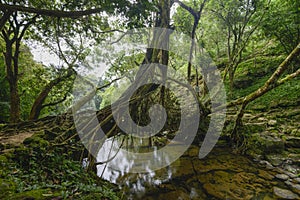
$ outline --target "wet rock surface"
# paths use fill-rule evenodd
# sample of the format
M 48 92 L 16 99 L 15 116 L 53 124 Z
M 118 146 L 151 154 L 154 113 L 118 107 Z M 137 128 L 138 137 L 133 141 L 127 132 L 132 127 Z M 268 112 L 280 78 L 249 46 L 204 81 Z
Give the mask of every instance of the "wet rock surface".
M 284 199 L 299 199 L 299 196 L 288 190 L 277 187 L 274 187 L 274 194 L 278 197 Z
M 195 199 L 199 200 L 204 199 L 239 199 L 241 200 L 262 199 L 266 200 L 271 199 L 282 199 L 287 198 L 294 199 L 298 199 L 298 194 L 292 186 L 297 187 L 298 183 L 292 182 L 287 185 L 286 181 L 294 180 L 290 176 L 283 173 L 278 173 L 279 169 L 275 167 L 271 170 L 266 168 L 246 157 L 232 153 L 232 149 L 224 147 L 216 147 L 205 159 L 198 159 L 198 154 L 199 148 L 195 146 L 191 146 L 181 158 L 166 168 L 151 172 L 150 174 L 126 174 L 115 179 L 117 184 L 119 184 L 123 191 L 125 196 L 129 196 L 133 199 L 163 200 L 168 199 Z M 116 175 L 116 171 L 110 171 L 110 173 Z M 105 178 L 109 179 L 109 176 Z
M 278 199 L 299 199 L 300 189 L 299 181 L 300 171 L 300 107 L 290 108 L 281 113 L 280 109 L 271 111 L 267 114 L 262 113 L 258 119 L 250 121 L 256 118 L 248 114 L 248 119 L 244 119 L 250 126 L 252 122 L 256 127 L 258 122 L 265 122 L 268 126 L 262 131 L 262 126 L 260 131 L 252 134 L 252 147 L 251 145 L 246 153 L 258 162 L 260 166 L 263 166 L 267 169 L 275 170 L 278 173 L 274 176 L 278 180 L 284 181 L 286 189 L 278 187 L 274 187 L 273 191 Z

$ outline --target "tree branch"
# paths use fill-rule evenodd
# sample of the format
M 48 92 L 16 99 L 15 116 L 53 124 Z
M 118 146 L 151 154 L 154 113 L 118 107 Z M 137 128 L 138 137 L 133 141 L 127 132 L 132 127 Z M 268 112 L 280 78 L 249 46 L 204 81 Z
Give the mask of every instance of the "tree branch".
M 103 11 L 103 8 L 99 8 L 91 9 L 80 11 L 65 11 L 55 10 L 41 9 L 30 7 L 23 6 L 17 5 L 12 5 L 0 3 L 0 8 L 3 12 L 7 11 L 14 12 L 19 11 L 23 12 L 32 13 L 40 15 L 53 17 L 68 18 L 72 18 L 74 19 L 79 18 L 84 16 L 89 15 L 95 14 Z
M 42 105 L 42 109 L 46 107 L 53 106 L 58 104 L 61 103 L 67 99 L 68 95 L 66 94 L 67 95 L 63 95 L 65 96 L 61 99 L 55 102 L 50 103 Z
M 78 110 L 91 99 L 92 99 L 95 94 L 95 92 L 100 90 L 109 86 L 113 83 L 123 78 L 124 77 L 121 77 L 117 78 L 113 80 L 109 83 L 99 87 L 97 87 L 90 92 L 85 96 L 82 98 L 75 104 L 70 108 L 69 108 L 67 112 L 72 112 L 73 110 L 73 112 Z
M 0 20 L 0 30 L 1 32 L 4 27 L 6 23 L 9 19 L 12 13 L 11 11 L 4 11 L 4 13 Z
M 237 114 L 233 130 L 231 136 L 236 142 L 238 137 L 239 139 L 238 132 L 238 127 L 242 125 L 242 120 L 246 106 L 252 101 L 260 97 L 276 87 L 293 78 L 300 74 L 300 69 L 298 69 L 295 73 L 291 74 L 284 78 L 280 80 L 279 79 L 280 77 L 287 68 L 292 61 L 298 56 L 300 55 L 300 42 L 298 45 L 288 56 L 278 67 L 271 77 L 266 81 L 264 85 L 255 91 L 245 97 L 240 101 L 237 102 L 241 102 L 241 106 L 239 111 Z

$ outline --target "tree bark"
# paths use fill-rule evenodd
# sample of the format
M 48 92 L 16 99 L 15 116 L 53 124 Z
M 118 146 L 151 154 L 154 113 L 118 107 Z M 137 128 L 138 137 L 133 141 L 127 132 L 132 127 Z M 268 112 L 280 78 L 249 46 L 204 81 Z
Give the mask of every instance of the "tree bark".
M 27 30 L 32 23 L 34 23 L 37 16 L 35 16 L 26 20 L 24 19 L 22 23 L 19 22 L 17 17 L 18 13 L 16 12 L 10 13 L 10 11 L 4 11 L 7 12 L 6 16 L 8 18 L 3 20 L 3 27 L 5 22 L 9 21 L 9 26 L 6 28 L 0 27 L 2 28 L 1 33 L 6 45 L 4 54 L 5 60 L 7 79 L 9 84 L 10 90 L 10 123 L 16 123 L 20 121 L 20 98 L 18 90 L 19 68 L 19 59 L 21 42 Z
M 199 22 L 200 21 L 202 12 L 206 2 L 208 1 L 206 0 L 204 0 L 200 6 L 199 11 L 197 11 L 178 0 L 175 0 L 174 2 L 179 4 L 181 7 L 187 11 L 193 16 L 194 20 L 193 26 L 191 34 L 191 40 L 192 38 L 190 49 L 189 59 L 187 73 L 187 78 L 189 83 L 191 83 L 192 82 L 191 77 L 192 61 L 193 57 L 193 53 L 195 44 L 196 32 Z
M 11 11 L 3 11 L 4 13 L 2 16 L 0 20 L 0 30 L 1 32 L 6 23 L 9 19 L 12 13 Z
M 39 116 L 41 111 L 43 108 L 43 104 L 46 99 L 53 88 L 60 83 L 65 80 L 69 78 L 75 73 L 73 69 L 69 68 L 66 75 L 62 76 L 59 77 L 53 80 L 47 85 L 45 87 L 35 100 L 31 109 L 30 115 L 29 116 L 29 120 L 34 120 L 38 119 Z
M 7 76 L 7 79 L 9 84 L 10 90 L 10 122 L 12 123 L 16 123 L 20 121 L 20 99 L 18 89 L 18 59 L 15 58 L 13 54 L 13 43 L 18 39 L 16 34 L 14 35 L 12 39 L 9 38 L 11 34 L 4 32 L 6 31 L 2 30 L 2 34 L 4 39 L 6 43 L 6 52 L 4 53 Z M 17 45 L 16 44 L 15 51 L 19 51 L 19 46 Z

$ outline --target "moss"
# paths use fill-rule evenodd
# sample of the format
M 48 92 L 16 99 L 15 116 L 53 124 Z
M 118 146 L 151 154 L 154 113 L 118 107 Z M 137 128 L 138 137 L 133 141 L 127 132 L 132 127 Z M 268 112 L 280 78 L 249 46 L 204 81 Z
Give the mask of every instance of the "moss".
M 15 200 L 43 200 L 54 199 L 52 198 L 60 196 L 60 192 L 53 193 L 51 190 L 47 189 L 37 189 L 39 190 L 24 191 L 26 192 L 17 193 L 13 194 L 8 197 L 8 199 Z
M 284 142 L 282 139 L 276 138 L 266 135 L 261 135 L 258 133 L 250 135 L 247 141 L 248 143 L 248 150 L 247 154 L 250 155 L 258 154 L 260 155 L 264 155 L 270 153 L 282 153 L 284 150 Z
M 27 138 L 24 140 L 23 144 L 28 147 L 37 148 L 45 148 L 49 146 L 49 142 L 40 137 L 40 135 L 34 135 L 34 136 Z
M 7 180 L 3 179 L 0 179 L 0 199 L 4 199 L 12 193 L 13 193 L 16 188 L 15 183 L 12 181 Z
M 8 161 L 7 157 L 4 155 L 0 155 L 0 163 L 4 163 Z

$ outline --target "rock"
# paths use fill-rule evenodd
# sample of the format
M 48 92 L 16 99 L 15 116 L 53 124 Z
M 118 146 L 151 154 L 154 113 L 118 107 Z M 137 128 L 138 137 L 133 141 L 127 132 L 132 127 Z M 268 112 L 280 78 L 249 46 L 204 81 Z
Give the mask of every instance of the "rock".
M 291 178 L 296 178 L 298 176 L 296 175 L 295 174 L 288 171 L 284 171 L 285 174 L 287 175 Z
M 258 163 L 261 165 L 262 165 L 268 169 L 274 169 L 274 166 L 267 161 L 263 160 L 262 160 Z
M 234 80 L 234 88 L 239 89 L 241 89 L 249 87 L 249 84 L 250 86 L 253 82 L 252 77 L 248 76 L 247 76 L 243 78 L 238 78 Z
M 283 168 L 277 167 L 274 169 L 274 172 L 277 172 L 278 174 L 282 174 L 286 172 L 282 169 Z
M 299 197 L 298 195 L 288 190 L 277 187 L 274 187 L 273 190 L 275 195 L 280 198 L 287 199 L 298 199 Z
M 159 195 L 158 199 L 172 199 L 181 200 L 190 199 L 189 193 L 188 195 L 186 192 L 185 192 L 181 190 L 176 190 L 178 191 L 173 191 L 168 193 L 162 194 Z
M 299 153 L 295 154 L 296 153 L 290 153 L 288 156 L 290 160 L 291 160 L 293 164 L 300 166 L 300 154 Z
M 285 156 L 278 154 L 273 154 L 269 155 L 266 155 L 266 158 L 272 165 L 277 166 L 281 165 L 285 160 L 286 159 Z
M 268 153 L 282 153 L 285 147 L 284 145 L 285 145 L 284 141 L 279 138 L 275 138 L 271 136 L 267 135 L 263 135 L 259 138 L 258 142 L 259 144 L 257 148 L 260 148 L 263 152 Z
M 293 188 L 293 190 L 299 194 L 300 194 L 300 184 L 295 184 L 288 180 L 289 181 L 285 181 L 285 185 L 286 184 L 292 188 Z
M 266 180 L 271 180 L 275 177 L 266 171 L 262 170 L 258 170 L 258 176 Z
M 300 183 L 300 178 L 294 178 L 293 181 L 297 183 Z
M 285 181 L 289 179 L 290 177 L 288 175 L 284 174 L 279 174 L 275 175 L 275 177 L 281 180 L 284 180 Z
M 292 173 L 296 176 L 297 172 L 298 171 L 297 166 L 289 165 L 285 165 L 284 168 L 285 170 Z M 296 177 L 292 177 L 290 178 L 294 178 Z
M 277 121 L 275 120 L 269 120 L 268 123 L 269 126 L 275 126 L 277 123 Z

